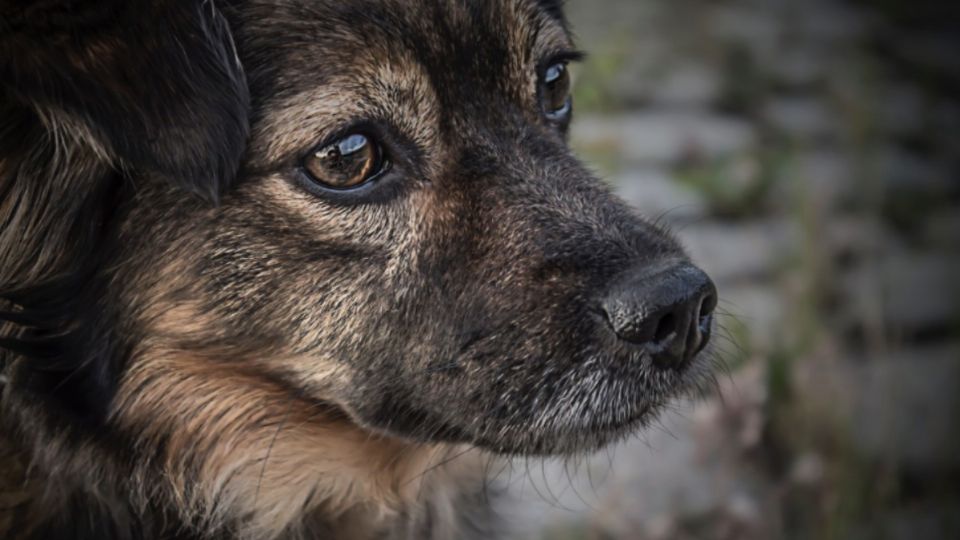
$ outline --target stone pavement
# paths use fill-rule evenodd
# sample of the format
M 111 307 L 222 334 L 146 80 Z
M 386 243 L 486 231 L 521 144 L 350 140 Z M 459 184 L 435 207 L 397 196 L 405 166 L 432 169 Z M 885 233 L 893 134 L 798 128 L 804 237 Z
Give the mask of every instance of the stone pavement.
M 730 369 L 718 377 L 718 392 L 696 402 L 681 403 L 654 428 L 606 452 L 571 462 L 518 461 L 500 477 L 511 482 L 515 498 L 505 511 L 521 539 L 960 538 L 960 342 L 960 104 L 960 34 L 945 26 L 934 3 L 918 2 L 906 11 L 872 0 L 568 0 L 568 14 L 584 48 L 592 55 L 579 72 L 573 146 L 642 212 L 673 226 L 693 257 L 717 280 L 725 313 L 716 347 Z

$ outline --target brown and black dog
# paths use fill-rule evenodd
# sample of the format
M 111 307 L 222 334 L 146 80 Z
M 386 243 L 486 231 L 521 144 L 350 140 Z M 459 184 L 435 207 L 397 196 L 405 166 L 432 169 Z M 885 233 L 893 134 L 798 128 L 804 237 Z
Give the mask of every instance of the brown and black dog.
M 594 450 L 645 426 L 668 400 L 704 381 L 716 291 L 669 234 L 634 214 L 571 156 L 564 140 L 572 112 L 568 63 L 579 58 L 557 0 L 153 0 L 0 0 L 0 423 L 0 536 L 7 539 L 489 538 L 494 534 L 479 455 L 576 455 Z

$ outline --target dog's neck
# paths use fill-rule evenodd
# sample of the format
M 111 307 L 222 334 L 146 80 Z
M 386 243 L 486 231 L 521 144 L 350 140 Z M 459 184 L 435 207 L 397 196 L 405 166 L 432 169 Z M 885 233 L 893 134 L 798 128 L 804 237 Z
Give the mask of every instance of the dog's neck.
M 110 438 L 76 441 L 44 429 L 28 418 L 38 411 L 8 386 L 5 397 L 4 435 L 30 433 L 30 441 L 18 435 L 16 445 L 0 440 L 4 463 L 0 489 L 0 536 L 10 539 L 51 537 L 64 538 L 149 538 L 152 531 L 159 538 L 381 538 L 385 532 L 407 531 L 410 538 L 448 538 L 461 533 L 465 511 L 488 513 L 482 463 L 476 451 L 449 445 L 418 445 L 369 433 L 341 417 L 306 403 L 288 400 L 274 410 L 264 406 L 266 395 L 250 396 L 260 391 L 278 398 L 277 388 L 249 384 L 241 373 L 224 379 L 224 373 L 201 373 L 202 364 L 181 358 L 151 363 L 150 371 L 132 372 L 128 381 L 145 383 L 122 385 L 117 401 L 129 411 L 122 422 L 109 424 Z M 201 382 L 190 377 L 202 377 L 204 392 L 194 392 L 189 399 L 172 399 L 178 388 L 151 388 L 146 380 L 178 380 L 193 386 Z M 112 459 L 106 439 L 136 441 L 126 459 Z M 31 515 L 49 519 L 55 506 L 64 523 L 31 523 Z M 180 378 L 158 376 L 156 369 L 178 369 Z M 166 414 L 158 415 L 149 402 L 163 399 Z M 98 523 L 96 530 L 83 531 L 72 522 Z M 488 538 L 488 532 L 478 532 L 478 538 Z

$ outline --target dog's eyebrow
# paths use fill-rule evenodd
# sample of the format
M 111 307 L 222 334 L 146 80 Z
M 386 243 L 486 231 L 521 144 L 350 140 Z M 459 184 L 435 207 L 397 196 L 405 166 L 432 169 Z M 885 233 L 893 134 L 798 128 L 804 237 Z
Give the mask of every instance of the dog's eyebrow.
M 426 75 L 415 61 L 403 58 L 380 64 L 372 64 L 361 72 L 344 73 L 291 95 L 277 102 L 254 131 L 254 141 L 260 148 L 255 153 L 262 161 L 252 166 L 269 168 L 273 165 L 295 158 L 333 133 L 365 121 L 381 121 L 394 125 L 418 147 L 432 147 L 439 121 L 437 99 Z
M 589 56 L 585 51 L 574 49 L 564 49 L 553 53 L 548 54 L 545 59 L 546 63 L 567 62 L 582 62 Z
M 557 58 L 570 61 L 577 61 L 583 57 L 583 53 L 575 49 L 570 33 L 563 18 L 552 15 L 549 10 L 538 10 L 539 12 L 527 21 L 532 30 L 525 45 L 532 52 L 541 59 L 545 57 L 553 57 L 568 56 L 568 58 Z M 526 12 L 525 17 L 530 17 L 532 14 Z M 543 0 L 537 0 L 539 5 Z M 543 12 L 546 11 L 546 18 Z

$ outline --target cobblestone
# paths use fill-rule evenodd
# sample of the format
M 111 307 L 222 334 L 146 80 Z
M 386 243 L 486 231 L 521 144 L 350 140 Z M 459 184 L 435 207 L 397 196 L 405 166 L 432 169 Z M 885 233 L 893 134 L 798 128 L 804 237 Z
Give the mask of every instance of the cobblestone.
M 571 135 L 577 149 L 602 161 L 617 192 L 646 215 L 672 227 L 691 255 L 718 282 L 725 324 L 743 326 L 718 337 L 718 348 L 743 362 L 718 379 L 720 392 L 665 416 L 661 423 L 609 451 L 570 464 L 526 461 L 514 465 L 512 478 L 524 477 L 519 502 L 510 509 L 521 526 L 517 539 L 607 538 L 617 540 L 820 538 L 828 523 L 835 538 L 954 538 L 960 531 L 959 492 L 924 479 L 959 470 L 960 438 L 955 434 L 960 394 L 960 263 L 960 98 L 935 83 L 960 84 L 960 67 L 955 52 L 960 33 L 914 29 L 868 7 L 891 3 L 826 0 L 674 0 L 667 2 L 569 0 L 568 11 L 584 48 L 601 56 L 590 76 L 601 76 L 605 96 L 617 109 L 579 110 Z M 896 500 L 844 499 L 886 482 L 901 486 L 900 471 L 908 471 L 918 493 L 903 489 Z M 759 200 L 743 197 L 749 208 L 733 208 L 723 199 L 744 180 L 770 182 Z M 862 516 L 836 513 L 841 508 L 862 508 Z
M 613 117 L 589 116 L 578 118 L 573 131 L 574 141 L 580 146 L 591 149 L 595 148 L 618 154 L 625 163 L 645 164 L 672 164 L 691 156 L 708 158 L 728 155 L 751 148 L 756 142 L 756 135 L 751 125 L 744 120 L 717 115 L 703 114 L 693 111 L 679 111 L 659 110 L 651 112 L 635 112 L 619 114 Z

